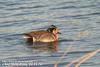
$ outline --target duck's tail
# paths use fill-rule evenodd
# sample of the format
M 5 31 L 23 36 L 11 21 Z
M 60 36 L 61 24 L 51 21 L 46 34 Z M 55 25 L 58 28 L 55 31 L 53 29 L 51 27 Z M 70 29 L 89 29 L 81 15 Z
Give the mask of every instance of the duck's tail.
M 25 34 L 24 33 L 23 38 L 27 39 L 32 37 L 32 36 L 28 34 Z

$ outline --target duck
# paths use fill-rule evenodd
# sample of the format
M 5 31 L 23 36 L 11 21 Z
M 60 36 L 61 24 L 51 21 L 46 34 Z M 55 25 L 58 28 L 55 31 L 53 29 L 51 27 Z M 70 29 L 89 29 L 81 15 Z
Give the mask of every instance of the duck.
M 29 32 L 28 33 L 24 33 L 24 36 L 23 36 L 27 41 L 38 42 L 51 42 L 58 41 L 58 34 L 62 34 L 59 32 L 59 30 L 55 25 L 51 25 L 48 29 L 47 27 L 47 30 L 42 30 Z

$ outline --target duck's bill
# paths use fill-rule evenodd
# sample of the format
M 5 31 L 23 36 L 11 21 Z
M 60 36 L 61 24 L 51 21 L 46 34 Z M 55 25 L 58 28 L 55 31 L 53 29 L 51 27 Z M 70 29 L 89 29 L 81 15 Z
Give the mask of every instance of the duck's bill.
M 59 31 L 58 34 L 61 34 Z

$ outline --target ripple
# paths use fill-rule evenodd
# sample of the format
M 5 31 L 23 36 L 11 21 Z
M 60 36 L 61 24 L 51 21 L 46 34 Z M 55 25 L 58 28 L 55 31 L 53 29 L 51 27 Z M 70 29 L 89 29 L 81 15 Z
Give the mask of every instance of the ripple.
M 0 25 L 0 27 L 7 27 L 16 26 L 20 26 L 22 24 L 27 24 L 27 20 L 21 20 L 15 21 L 16 20 L 12 21 L 6 21 L 1 23 L 4 23 Z M 21 23 L 20 24 L 20 22 L 21 22 Z
M 18 16 L 26 15 L 24 16 L 28 15 L 32 15 L 37 14 L 39 15 L 45 13 L 43 12 L 22 12 L 24 13 L 19 13 L 8 16 L 6 17 Z
M 30 9 L 34 8 L 32 9 L 36 8 L 40 8 L 47 7 L 47 5 L 37 5 L 35 6 L 31 6 L 27 7 L 29 6 L 25 7 L 19 7 L 6 9 L 7 10 L 20 10 L 26 9 Z
M 73 4 L 79 1 L 66 1 L 68 2 L 64 1 L 66 2 L 62 2 L 56 5 L 65 5 L 70 3 Z
M 95 15 L 100 16 L 100 12 L 96 13 L 94 13 L 86 14 L 80 15 L 82 14 L 78 15 L 69 16 L 65 16 L 55 17 L 55 19 L 60 18 L 70 18 L 83 19 L 88 19 L 89 17 L 90 16 Z
M 68 9 L 69 7 L 69 9 L 73 8 L 77 8 L 74 6 L 63 6 L 63 7 L 51 8 L 50 10 L 62 9 Z
M 28 2 L 30 3 L 26 2 L 28 3 L 21 2 L 17 2 L 19 3 L 13 2 L 15 3 L 6 3 L 8 4 L 4 3 L 6 6 L 12 6 L 25 4 L 35 4 L 39 2 Z
M 49 9 L 51 10 L 64 9 L 79 9 L 82 8 L 80 9 L 85 8 L 97 7 L 97 5 L 92 5 L 80 6 L 71 5 L 69 6 L 64 6 L 53 8 Z
M 92 51 L 74 51 L 76 52 L 71 52 L 68 54 L 76 54 L 79 53 L 77 54 L 84 53 L 88 53 Z

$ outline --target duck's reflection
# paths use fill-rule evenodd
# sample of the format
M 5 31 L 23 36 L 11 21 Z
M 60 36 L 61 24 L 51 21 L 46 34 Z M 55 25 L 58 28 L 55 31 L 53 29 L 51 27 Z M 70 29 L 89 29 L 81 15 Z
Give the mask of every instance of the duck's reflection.
M 49 42 L 45 43 L 41 42 L 27 42 L 27 47 L 31 48 L 32 50 L 32 51 L 45 52 L 57 52 L 58 48 L 57 50 L 57 41 L 55 42 Z

